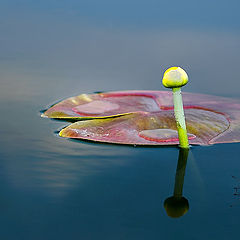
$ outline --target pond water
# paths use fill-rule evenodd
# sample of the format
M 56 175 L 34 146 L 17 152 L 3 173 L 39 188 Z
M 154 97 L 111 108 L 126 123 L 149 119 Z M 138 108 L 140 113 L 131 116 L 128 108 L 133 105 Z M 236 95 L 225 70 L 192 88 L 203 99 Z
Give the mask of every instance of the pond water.
M 202 0 L 201 4 L 194 1 L 172 2 L 170 6 L 165 2 L 151 0 L 147 1 L 74 1 L 42 1 L 18 0 L 8 1 L 2 0 L 0 10 L 0 122 L 1 126 L 0 133 L 0 238 L 5 240 L 100 239 L 190 239 L 238 239 L 240 223 L 240 144 L 219 144 L 207 147 L 195 146 L 190 149 L 186 166 L 178 161 L 179 151 L 178 147 L 137 147 L 100 144 L 65 139 L 58 136 L 58 131 L 69 123 L 41 118 L 40 112 L 57 101 L 82 93 L 135 89 L 165 90 L 161 83 L 161 78 L 165 69 L 174 65 L 182 66 L 189 74 L 190 82 L 183 90 L 187 92 L 196 92 L 236 98 L 240 99 L 239 86 L 240 38 L 239 1 L 212 1 Z M 164 201 L 173 194 L 175 185 L 183 184 L 183 196 L 188 200 L 189 210 L 184 216 L 177 218 L 168 217 L 164 207 Z

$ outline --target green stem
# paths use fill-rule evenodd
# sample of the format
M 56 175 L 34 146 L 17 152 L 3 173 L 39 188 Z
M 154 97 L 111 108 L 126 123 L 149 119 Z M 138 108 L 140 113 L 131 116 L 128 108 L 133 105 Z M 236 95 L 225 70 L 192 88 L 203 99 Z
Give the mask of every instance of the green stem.
M 178 132 L 180 147 L 181 148 L 189 148 L 189 146 L 187 134 L 185 119 L 184 115 L 182 97 L 181 92 L 181 88 L 174 88 L 172 89 L 173 93 L 174 111 Z

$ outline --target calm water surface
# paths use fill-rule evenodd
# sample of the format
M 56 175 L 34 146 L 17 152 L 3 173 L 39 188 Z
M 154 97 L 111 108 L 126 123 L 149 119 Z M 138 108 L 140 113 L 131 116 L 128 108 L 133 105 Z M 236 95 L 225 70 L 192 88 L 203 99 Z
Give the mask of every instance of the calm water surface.
M 240 144 L 220 144 L 208 147 L 195 146 L 190 150 L 185 171 L 183 193 L 189 204 L 189 211 L 181 218 L 170 218 L 164 208 L 164 200 L 173 195 L 176 172 L 184 175 L 184 170 L 177 171 L 179 149 L 175 147 L 148 148 L 98 144 L 69 140 L 58 137 L 57 132 L 69 123 L 40 118 L 40 111 L 46 108 L 53 103 L 68 97 L 87 92 L 133 89 L 144 89 L 163 90 L 160 80 L 164 70 L 169 66 L 178 65 L 186 69 L 190 77 L 190 83 L 184 87 L 184 91 L 239 98 L 240 26 L 238 1 L 201 1 L 201 5 L 191 1 L 183 1 L 180 7 L 174 0 L 171 5 L 178 5 L 175 9 L 166 2 L 156 1 L 100 1 L 50 1 L 0 1 L 0 128 L 0 238 L 5 240 L 100 239 L 183 239 L 187 240 L 204 239 L 238 239 L 240 223 Z

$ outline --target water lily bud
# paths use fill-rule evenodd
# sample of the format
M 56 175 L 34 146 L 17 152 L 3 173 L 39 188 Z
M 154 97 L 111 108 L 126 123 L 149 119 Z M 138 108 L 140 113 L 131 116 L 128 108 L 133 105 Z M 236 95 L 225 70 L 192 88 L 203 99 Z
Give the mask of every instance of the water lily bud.
M 166 88 L 179 88 L 187 84 L 188 82 L 188 76 L 187 74 L 182 68 L 178 67 L 172 67 L 168 69 L 167 69 L 164 74 L 163 78 L 162 83 Z

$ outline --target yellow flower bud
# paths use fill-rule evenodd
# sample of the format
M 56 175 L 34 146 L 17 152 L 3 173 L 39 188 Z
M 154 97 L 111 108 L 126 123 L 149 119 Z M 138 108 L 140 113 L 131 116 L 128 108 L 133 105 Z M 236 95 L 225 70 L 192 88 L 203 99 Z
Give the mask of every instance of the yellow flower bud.
M 188 76 L 187 74 L 182 68 L 178 67 L 172 67 L 168 69 L 167 69 L 164 74 L 162 81 L 162 84 L 167 88 L 178 88 L 183 86 L 187 84 L 188 82 Z

